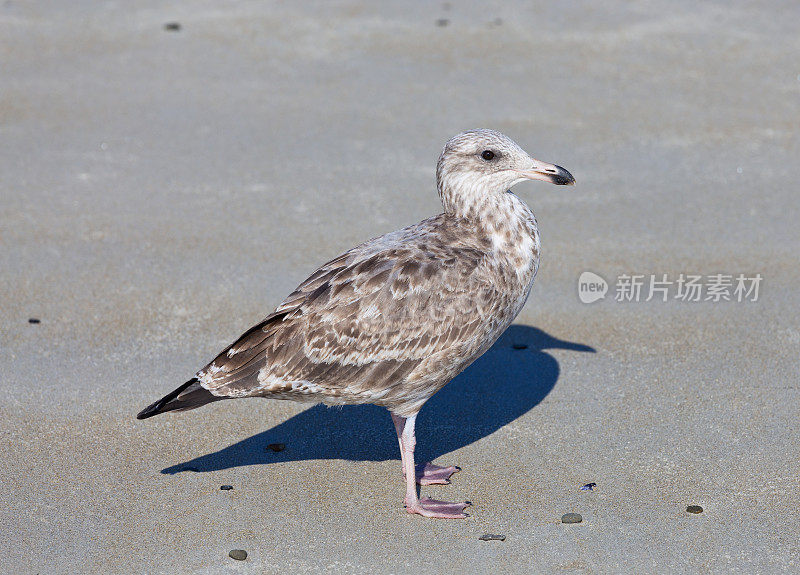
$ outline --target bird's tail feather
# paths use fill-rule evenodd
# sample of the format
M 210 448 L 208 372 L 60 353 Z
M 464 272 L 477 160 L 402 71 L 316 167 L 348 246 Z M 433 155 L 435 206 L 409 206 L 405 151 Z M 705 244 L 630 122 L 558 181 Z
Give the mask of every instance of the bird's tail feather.
M 145 419 L 161 413 L 172 411 L 180 411 L 197 408 L 208 403 L 224 399 L 225 397 L 216 396 L 201 386 L 198 378 L 193 378 L 159 400 L 145 408 L 136 415 L 137 419 Z

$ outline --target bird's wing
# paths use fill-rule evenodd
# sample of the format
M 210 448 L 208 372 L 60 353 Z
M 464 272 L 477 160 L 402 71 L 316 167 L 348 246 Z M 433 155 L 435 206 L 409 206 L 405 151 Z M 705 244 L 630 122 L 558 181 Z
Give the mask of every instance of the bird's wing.
M 478 270 L 485 254 L 478 249 L 417 238 L 413 241 L 392 242 L 385 246 L 365 244 L 323 265 L 280 304 L 273 314 L 249 330 L 197 375 L 203 386 L 216 395 L 232 397 L 276 393 L 320 393 L 331 396 L 372 396 L 400 381 L 424 359 L 455 344 L 480 336 L 480 327 L 485 325 L 497 295 L 496 287 Z

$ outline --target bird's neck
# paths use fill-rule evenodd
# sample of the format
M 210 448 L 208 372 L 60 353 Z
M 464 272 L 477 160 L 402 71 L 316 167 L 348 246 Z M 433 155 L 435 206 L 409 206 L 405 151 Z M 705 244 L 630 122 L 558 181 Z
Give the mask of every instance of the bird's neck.
M 502 260 L 506 261 L 521 274 L 532 281 L 538 267 L 540 244 L 536 220 L 534 214 L 524 202 L 510 191 L 494 193 L 477 190 L 462 190 L 457 193 L 444 193 L 440 190 L 445 213 L 462 221 L 476 234 L 491 241 L 491 248 Z
M 496 195 L 476 184 L 471 174 L 457 172 L 446 174 L 438 174 L 437 183 L 438 191 L 445 213 L 461 218 L 471 219 L 478 215 L 484 208 L 490 195 Z

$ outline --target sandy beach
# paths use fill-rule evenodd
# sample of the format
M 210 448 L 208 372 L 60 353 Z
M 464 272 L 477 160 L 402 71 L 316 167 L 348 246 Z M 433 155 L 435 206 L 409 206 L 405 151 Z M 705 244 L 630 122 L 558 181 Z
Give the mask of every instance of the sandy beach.
M 799 215 L 800 199 L 800 6 L 774 3 L 543 3 L 194 2 L 1 2 L 0 6 L 0 424 L 6 453 L 0 460 L 0 573 L 796 573 L 800 568 L 800 376 Z M 432 520 L 406 514 L 397 441 L 388 412 L 370 405 L 338 408 L 256 399 L 211 404 L 199 410 L 136 421 L 135 413 L 188 379 L 242 332 L 259 321 L 317 266 L 358 243 L 440 212 L 433 170 L 442 145 L 454 134 L 476 126 L 502 130 L 534 157 L 566 167 L 578 180 L 575 188 L 525 182 L 513 190 L 536 212 L 542 237 L 542 262 L 531 297 L 515 323 L 490 351 L 427 403 L 418 417 L 418 457 L 462 468 L 450 485 L 421 488 L 432 498 L 472 502 L 467 520 Z M 583 304 L 578 279 L 588 270 L 608 283 L 604 299 Z M 680 297 L 679 277 L 701 276 L 700 302 Z M 736 292 L 737 278 L 760 279 L 757 292 Z M 729 280 L 726 299 L 709 287 Z M 581 523 L 561 523 L 565 513 L 580 513 Z M 244 562 L 228 557 L 235 548 L 248 551 Z M 642 282 L 638 295 L 626 287 L 633 276 Z M 505 541 L 481 541 L 483 534 L 505 535 Z

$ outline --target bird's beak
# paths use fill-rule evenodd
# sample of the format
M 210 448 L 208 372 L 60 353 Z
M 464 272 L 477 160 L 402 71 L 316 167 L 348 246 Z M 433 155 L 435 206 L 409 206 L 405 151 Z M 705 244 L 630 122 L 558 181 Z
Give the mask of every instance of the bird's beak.
M 533 164 L 531 167 L 525 170 L 513 170 L 524 178 L 534 180 L 543 180 L 558 185 L 575 185 L 575 178 L 565 169 L 556 165 L 543 162 L 536 160 L 532 160 Z

